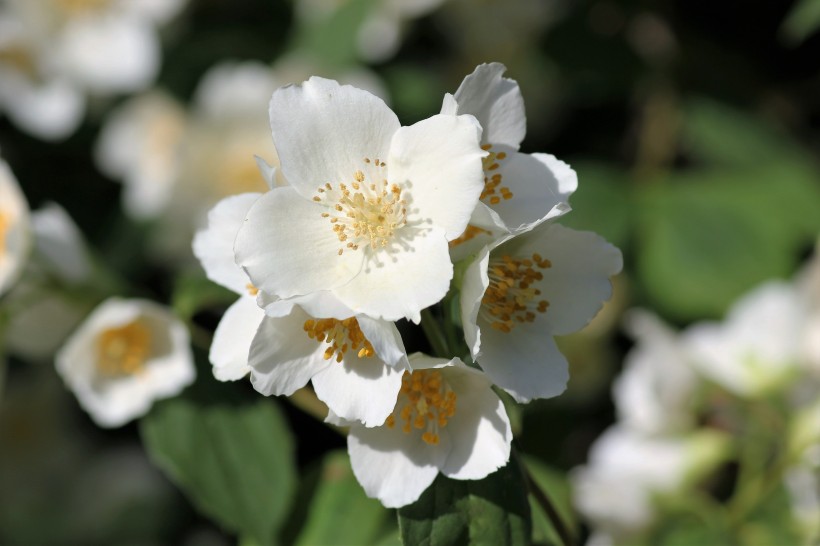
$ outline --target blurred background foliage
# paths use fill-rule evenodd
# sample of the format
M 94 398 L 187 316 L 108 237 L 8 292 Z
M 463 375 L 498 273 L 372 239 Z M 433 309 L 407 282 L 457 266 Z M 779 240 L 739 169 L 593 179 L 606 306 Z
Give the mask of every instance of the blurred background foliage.
M 296 17 L 295 3 L 270 0 L 191 0 L 185 11 L 163 30 L 163 65 L 157 84 L 187 104 L 204 72 L 219 61 L 253 59 L 268 63 L 296 53 L 309 59 L 318 75 L 331 75 L 365 64 L 383 81 L 392 106 L 405 124 L 438 112 L 444 92 L 452 92 L 478 62 L 502 61 L 521 86 L 527 109 L 529 129 L 521 150 L 553 153 L 577 169 L 580 184 L 564 224 L 600 233 L 622 249 L 626 262 L 613 299 L 586 331 L 560 340 L 571 361 L 571 384 L 564 396 L 512 409 L 517 441 L 535 478 L 550 491 L 566 521 L 583 534 L 569 508 L 565 471 L 584 461 L 590 443 L 614 419 L 609 387 L 630 344 L 617 327 L 623 310 L 636 305 L 652 309 L 678 327 L 703 318 L 720 318 L 731 302 L 765 279 L 789 277 L 810 252 L 820 230 L 820 38 L 813 30 L 820 24 L 820 3 L 815 0 L 748 2 L 605 0 L 447 0 L 433 12 L 405 22 L 399 49 L 389 58 L 365 62 L 356 46 L 357 30 L 380 0 L 327 0 L 328 16 L 314 19 Z M 262 401 L 247 384 L 217 384 L 211 377 L 205 346 L 198 348 L 199 379 L 184 397 L 158 404 L 143 422 L 105 433 L 94 427 L 49 367 L 10 358 L 0 416 L 0 543 L 123 543 L 226 544 L 238 537 L 242 544 L 393 544 L 399 541 L 394 516 L 363 494 L 351 473 L 342 437 L 285 401 Z M 0 146 L 34 209 L 53 200 L 67 209 L 99 256 L 141 294 L 169 304 L 203 330 L 212 329 L 233 297 L 208 283 L 195 265 L 181 271 L 145 251 L 155 226 L 127 219 L 119 205 L 122 187 L 98 172 L 91 153 L 106 115 L 125 97 L 94 100 L 80 130 L 60 143 L 42 143 L 0 118 Z M 540 541 L 558 541 L 546 519 L 535 513 L 535 538 Z M 146 459 L 142 441 L 179 490 Z M 657 532 L 674 534 L 684 519 Z

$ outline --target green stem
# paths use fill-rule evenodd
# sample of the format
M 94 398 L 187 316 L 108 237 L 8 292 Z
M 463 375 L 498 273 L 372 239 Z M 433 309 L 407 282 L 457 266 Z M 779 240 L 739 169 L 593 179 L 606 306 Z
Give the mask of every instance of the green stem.
M 442 331 L 441 324 L 437 318 L 432 313 L 429 309 L 425 309 L 420 312 L 422 317 L 421 324 L 422 328 L 433 350 L 435 356 L 446 358 L 450 358 L 452 354 L 449 347 L 447 339 Z
M 563 546 L 575 546 L 577 542 L 559 514 L 554 504 L 544 490 L 539 486 L 530 473 L 525 463 L 516 450 L 512 450 L 512 455 L 517 459 L 519 466 L 522 470 L 527 487 L 550 521 L 560 539 Z

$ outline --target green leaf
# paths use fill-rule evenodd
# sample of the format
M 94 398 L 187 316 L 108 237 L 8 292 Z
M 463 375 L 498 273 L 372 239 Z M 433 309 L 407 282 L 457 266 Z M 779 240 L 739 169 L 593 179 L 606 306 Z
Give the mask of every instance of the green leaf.
M 793 272 L 801 250 L 812 243 L 820 225 L 820 194 L 808 171 L 792 163 L 762 164 L 756 168 L 692 172 L 672 177 L 663 185 L 650 187 L 640 196 L 637 267 L 648 295 L 663 311 L 681 320 L 721 315 L 734 300 L 766 279 L 789 276 Z
M 202 309 L 210 307 L 227 306 L 236 301 L 238 296 L 233 292 L 211 281 L 200 271 L 187 271 L 180 275 L 176 280 L 172 297 L 172 307 L 176 314 L 185 321 Z
M 808 543 L 801 535 L 798 524 L 794 517 L 794 513 L 792 509 L 792 500 L 787 490 L 781 485 L 772 492 L 759 499 L 760 503 L 745 519 L 740 531 L 741 544 L 752 546 L 764 546 L 774 544 L 795 544 Z
M 285 420 L 280 414 L 276 405 L 269 400 L 263 400 L 251 405 L 237 406 L 203 406 L 181 397 L 160 403 L 141 423 L 141 432 L 144 443 L 152 459 L 189 497 L 199 510 L 216 520 L 227 529 L 266 545 L 276 543 L 276 535 L 289 506 L 294 491 L 296 474 L 293 441 Z
M 570 163 L 577 173 L 579 182 L 577 191 L 570 197 L 571 212 L 560 219 L 560 223 L 573 229 L 594 231 L 619 247 L 625 244 L 631 225 L 632 216 L 630 212 L 631 203 L 629 182 L 623 170 L 619 170 L 612 166 L 600 163 L 579 161 Z
M 792 8 L 783 22 L 780 31 L 785 38 L 793 43 L 797 43 L 801 42 L 820 28 L 820 0 L 799 0 Z
M 327 455 L 323 462 L 318 487 L 310 502 L 306 521 L 295 544 L 306 546 L 319 544 L 326 545 L 373 544 L 381 535 L 389 513 L 377 500 L 368 498 L 352 473 L 348 454 L 342 450 Z
M 398 514 L 401 537 L 404 545 L 444 546 L 454 544 L 485 544 L 495 546 L 531 544 L 531 515 L 526 493 L 527 489 L 521 469 L 514 458 L 505 467 L 481 480 L 453 480 L 440 475 L 416 503 L 399 509 Z
M 565 525 L 569 528 L 573 535 L 578 536 L 577 524 L 571 502 L 570 487 L 565 474 L 543 463 L 534 457 L 524 456 L 524 462 L 532 478 L 538 487 L 547 494 Z M 530 505 L 533 515 L 533 542 L 540 543 L 562 544 L 562 540 L 550 520 L 532 496 L 530 496 Z
M 375 0 L 348 0 L 330 14 L 316 21 L 308 22 L 298 29 L 294 45 L 289 49 L 306 51 L 312 58 L 321 60 L 325 65 L 330 67 L 347 65 L 355 62 L 358 56 L 358 31 L 364 21 L 374 8 Z

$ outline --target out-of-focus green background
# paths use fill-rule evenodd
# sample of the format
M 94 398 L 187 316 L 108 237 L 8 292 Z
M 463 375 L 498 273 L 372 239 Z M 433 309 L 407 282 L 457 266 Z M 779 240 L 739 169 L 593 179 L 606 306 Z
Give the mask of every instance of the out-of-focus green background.
M 223 60 L 255 60 L 270 63 L 295 50 L 313 57 L 318 75 L 330 75 L 364 64 L 383 81 L 393 108 L 405 125 L 438 112 L 444 92 L 453 92 L 479 62 L 499 61 L 507 65 L 507 76 L 519 81 L 526 105 L 528 130 L 522 151 L 553 153 L 577 170 L 580 184 L 564 224 L 600 233 L 624 251 L 625 272 L 615 279 L 615 298 L 586 332 L 560 340 L 571 361 L 570 390 L 556 399 L 532 403 L 516 416 L 518 447 L 560 472 L 584 462 L 589 445 L 614 417 L 608 388 L 630 343 L 617 327 L 622 310 L 636 305 L 652 309 L 675 326 L 722 316 L 731 302 L 765 279 L 790 277 L 810 252 L 820 231 L 820 34 L 812 34 L 812 8 L 795 11 L 797 2 L 569 0 L 447 0 L 432 13 L 404 21 L 400 49 L 389 59 L 371 63 L 361 61 L 354 43 L 355 30 L 379 0 L 348 0 L 330 17 L 316 24 L 297 23 L 293 3 L 269 0 L 191 0 L 185 11 L 163 30 L 163 64 L 157 84 L 187 103 L 205 70 Z M 0 543 L 155 544 L 226 544 L 236 539 L 199 514 L 148 461 L 135 424 L 107 432 L 95 428 L 48 364 L 24 362 L 11 357 L 0 407 Z M 177 271 L 145 253 L 150 227 L 126 218 L 120 205 L 121 186 L 98 172 L 91 153 L 102 123 L 124 97 L 94 100 L 80 130 L 63 142 L 48 143 L 32 138 L 0 117 L 0 149 L 14 171 L 33 209 L 53 200 L 66 208 L 100 256 L 143 294 L 167 303 L 173 299 Z M 326 453 L 344 447 L 344 439 L 289 404 L 280 403 L 289 420 L 303 483 L 299 496 L 309 497 L 321 472 L 332 472 L 335 459 L 321 463 Z M 310 516 L 303 508 L 291 516 L 281 536 L 292 542 Z M 207 385 L 200 389 L 221 389 L 224 397 L 253 398 L 249 384 Z M 392 537 L 390 519 L 379 512 L 366 537 Z M 218 309 L 195 316 L 202 328 L 213 328 L 220 315 Z M 200 376 L 210 374 L 204 351 L 199 348 Z M 327 491 L 328 510 L 340 510 Z

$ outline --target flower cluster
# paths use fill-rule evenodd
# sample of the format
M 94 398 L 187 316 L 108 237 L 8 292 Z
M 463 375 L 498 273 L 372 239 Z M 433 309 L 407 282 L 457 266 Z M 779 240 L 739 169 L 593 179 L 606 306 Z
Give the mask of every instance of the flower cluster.
M 621 269 L 621 253 L 595 234 L 570 230 L 553 221 L 570 210 L 567 200 L 578 184 L 573 169 L 550 155 L 518 152 L 525 133 L 524 105 L 517 83 L 504 77 L 502 64 L 480 65 L 453 94 L 445 96 L 441 113 L 405 127 L 381 99 L 365 91 L 317 77 L 274 91 L 268 108 L 278 166 L 262 165 L 269 191 L 228 196 L 210 211 L 207 227 L 196 235 L 193 247 L 209 278 L 239 295 L 218 326 L 210 352 L 215 377 L 232 381 L 248 374 L 255 389 L 266 395 L 290 395 L 310 382 L 316 394 L 329 408 L 328 421 L 349 427 L 348 445 L 354 471 L 368 494 L 395 508 L 415 501 L 439 473 L 457 479 L 480 479 L 508 463 L 512 431 L 504 407 L 490 387 L 497 384 L 520 401 L 556 396 L 567 386 L 567 363 L 552 338 L 584 327 L 611 294 L 610 277 Z M 464 340 L 438 349 L 438 359 L 420 354 L 407 355 L 397 321 L 422 322 L 436 330 L 457 328 L 459 301 Z M 447 309 L 447 320 L 438 323 L 430 308 Z
M 613 395 L 619 419 L 592 447 L 587 465 L 573 471 L 576 507 L 593 523 L 595 545 L 645 540 L 664 505 L 659 498 L 685 497 L 727 460 L 736 457 L 741 467 L 749 464 L 749 459 L 764 454 L 772 463 L 756 466 L 755 473 L 774 488 L 781 487 L 791 500 L 791 517 L 804 543 L 815 543 L 820 535 L 820 502 L 818 472 L 820 468 L 820 336 L 820 253 L 791 281 L 768 281 L 736 302 L 723 322 L 697 322 L 678 334 L 646 311 L 633 311 L 626 325 L 638 343 L 626 359 L 624 371 L 613 385 Z M 742 498 L 745 487 L 757 488 L 740 479 L 734 497 Z M 751 430 L 769 430 L 752 438 Z

